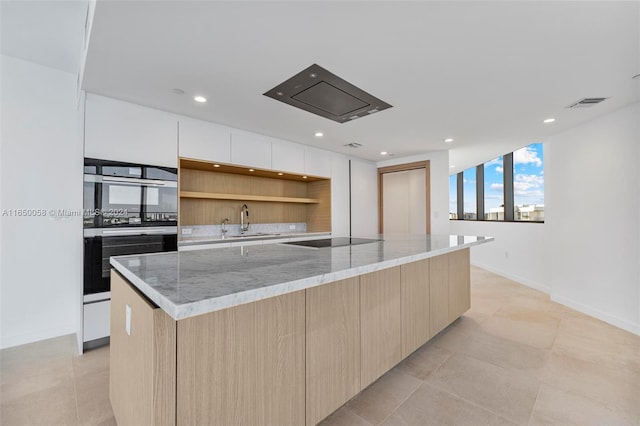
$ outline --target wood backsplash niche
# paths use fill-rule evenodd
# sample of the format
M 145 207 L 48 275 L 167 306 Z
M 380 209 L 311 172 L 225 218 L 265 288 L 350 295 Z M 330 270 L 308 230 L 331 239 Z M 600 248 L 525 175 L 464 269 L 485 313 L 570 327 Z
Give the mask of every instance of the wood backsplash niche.
M 247 168 L 225 165 L 215 168 L 211 164 L 182 159 L 180 163 L 179 176 L 180 203 L 179 210 L 179 226 L 208 225 L 219 225 L 226 217 L 230 224 L 239 224 L 241 206 L 246 203 L 250 212 L 249 219 L 251 223 L 307 223 L 307 232 L 331 232 L 331 183 L 329 179 L 311 177 L 304 179 L 299 175 L 287 174 L 281 177 L 272 171 L 261 171 L 249 172 Z

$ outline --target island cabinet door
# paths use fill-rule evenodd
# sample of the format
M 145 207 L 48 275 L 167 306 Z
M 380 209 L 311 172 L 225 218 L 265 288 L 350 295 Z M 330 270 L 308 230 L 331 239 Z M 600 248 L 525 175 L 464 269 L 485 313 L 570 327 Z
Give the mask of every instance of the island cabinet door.
M 360 276 L 361 349 L 361 387 L 365 388 L 402 360 L 401 322 L 400 266 Z
M 300 291 L 177 321 L 177 425 L 300 425 L 305 423 L 305 292 Z
M 429 259 L 424 260 L 401 265 L 401 301 L 402 323 L 402 357 L 405 358 L 418 348 L 428 341 L 431 336 L 430 331 L 430 285 L 429 281 L 430 263 Z
M 465 249 L 449 254 L 449 261 L 448 265 L 449 269 L 449 323 L 454 321 L 470 308 L 470 249 Z
M 449 255 L 440 255 L 430 259 L 429 271 L 430 287 L 430 335 L 433 336 L 445 328 L 450 323 L 449 310 Z
M 354 396 L 360 391 L 360 344 L 359 277 L 343 280 L 307 289 L 306 294 L 306 425 L 315 425 Z
M 112 270 L 111 275 L 111 326 L 110 349 L 110 399 L 116 421 L 120 426 L 133 425 L 175 425 L 176 322 L 163 311 L 149 302 L 145 297 L 141 295 L 119 274 Z

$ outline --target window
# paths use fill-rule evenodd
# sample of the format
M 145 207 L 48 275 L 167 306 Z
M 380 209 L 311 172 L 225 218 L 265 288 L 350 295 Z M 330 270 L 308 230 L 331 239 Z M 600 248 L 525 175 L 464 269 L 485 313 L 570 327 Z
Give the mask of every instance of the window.
M 457 219 L 457 175 L 451 175 L 449 185 L 449 219 Z
M 468 220 L 473 220 L 477 219 L 476 192 L 476 168 L 474 167 L 463 171 L 463 182 L 464 214 L 463 219 Z
M 513 170 L 514 221 L 544 221 L 544 180 L 543 157 L 543 144 L 537 143 L 513 152 Z
M 504 164 L 503 157 L 501 156 L 484 164 L 484 220 L 504 220 Z
M 543 144 L 535 143 L 516 151 L 509 153 L 450 177 L 449 187 L 450 203 L 450 219 L 475 220 L 544 222 L 544 181 Z

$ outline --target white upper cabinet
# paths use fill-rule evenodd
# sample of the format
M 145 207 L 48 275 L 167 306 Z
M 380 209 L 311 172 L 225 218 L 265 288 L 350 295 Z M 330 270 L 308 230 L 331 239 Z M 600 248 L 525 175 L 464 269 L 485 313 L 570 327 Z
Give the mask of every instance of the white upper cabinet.
M 305 147 L 305 173 L 309 175 L 323 177 L 331 177 L 331 152 L 309 147 Z
M 233 130 L 231 134 L 231 163 L 233 164 L 259 168 L 266 169 L 272 169 L 271 158 L 271 141 L 265 136 L 248 132 Z
M 349 158 L 340 154 L 332 153 L 331 178 L 331 228 L 333 237 L 345 237 L 349 236 L 350 227 L 349 194 Z
M 272 169 L 279 171 L 303 174 L 305 173 L 305 148 L 301 145 L 277 139 L 272 139 Z
M 179 155 L 180 157 L 226 163 L 231 163 L 231 132 L 229 128 L 212 123 L 204 121 L 186 118 L 180 118 L 179 123 Z
M 85 122 L 85 157 L 162 166 L 177 167 L 178 146 L 178 121 L 175 115 L 161 111 L 88 93 L 86 97 Z
M 351 228 L 353 237 L 363 237 L 378 235 L 378 181 L 377 168 L 375 164 L 358 160 L 351 160 Z

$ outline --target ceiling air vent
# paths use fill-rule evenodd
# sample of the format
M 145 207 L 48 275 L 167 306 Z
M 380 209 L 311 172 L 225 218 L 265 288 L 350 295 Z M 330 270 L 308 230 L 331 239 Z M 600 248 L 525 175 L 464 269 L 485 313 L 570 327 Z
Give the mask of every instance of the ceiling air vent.
M 340 123 L 344 123 L 379 112 L 392 106 L 339 77 L 316 64 L 314 64 L 279 85 L 268 91 L 263 95 L 306 111 Z
M 569 108 L 583 108 L 590 107 L 594 105 L 602 102 L 607 99 L 609 98 L 585 98 L 578 101 L 566 107 Z
M 346 144 L 344 145 L 345 147 L 354 148 L 359 148 L 363 146 L 362 144 L 355 142 L 351 142 L 353 143 Z

